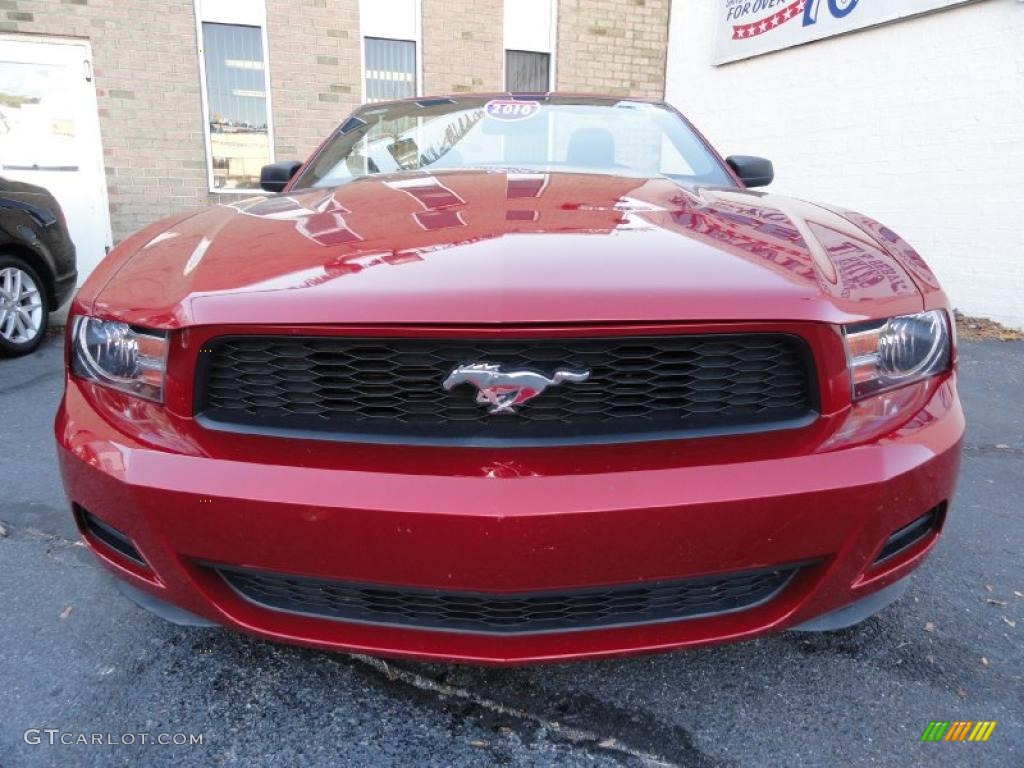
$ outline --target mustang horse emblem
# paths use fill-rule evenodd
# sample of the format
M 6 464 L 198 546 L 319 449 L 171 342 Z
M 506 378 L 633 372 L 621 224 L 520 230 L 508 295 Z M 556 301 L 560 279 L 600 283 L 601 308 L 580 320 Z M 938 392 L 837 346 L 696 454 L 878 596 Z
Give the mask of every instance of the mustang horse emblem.
M 557 370 L 551 378 L 531 370 L 502 371 L 499 365 L 484 363 L 474 363 L 455 367 L 442 384 L 446 392 L 463 383 L 469 383 L 477 388 L 476 403 L 491 405 L 489 414 L 515 414 L 516 408 L 544 392 L 550 386 L 557 385 L 565 381 L 578 383 L 586 381 L 590 375 L 589 371 L 577 372 L 566 370 Z

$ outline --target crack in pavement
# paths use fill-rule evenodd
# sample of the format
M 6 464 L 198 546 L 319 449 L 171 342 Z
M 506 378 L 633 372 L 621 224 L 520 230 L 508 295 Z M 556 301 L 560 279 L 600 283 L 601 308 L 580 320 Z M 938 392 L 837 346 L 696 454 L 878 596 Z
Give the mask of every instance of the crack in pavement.
M 974 444 L 964 445 L 963 450 L 965 454 L 969 454 L 989 456 L 993 456 L 1001 458 L 1020 458 L 1024 457 L 1024 448 L 1018 448 L 999 443 L 1001 444 Z
M 17 529 L 20 535 L 14 537 L 12 533 L 15 529 L 7 523 L 0 522 L 0 526 L 3 530 L 3 534 L 0 538 L 0 542 L 5 540 L 24 541 L 42 544 L 44 548 L 43 556 L 61 564 L 76 568 L 92 568 L 96 566 L 78 554 L 79 551 L 85 551 L 86 547 L 84 540 L 70 540 L 56 534 L 29 527 L 22 529 Z M 66 556 L 74 557 L 75 561 L 67 560 Z
M 38 541 L 44 541 L 51 544 L 63 547 L 85 547 L 84 541 L 80 539 L 74 540 L 67 539 L 57 534 L 47 532 L 31 527 L 27 527 L 21 531 L 27 539 Z M 15 530 L 9 523 L 4 525 L 9 535 Z
M 572 724 L 552 713 L 537 712 L 520 704 L 511 704 L 426 676 L 385 660 L 359 654 L 349 654 L 351 659 L 391 683 L 397 682 L 439 699 L 455 699 L 468 706 L 463 714 L 504 718 L 517 721 L 521 725 L 538 726 L 557 738 L 594 754 L 604 754 L 621 761 L 633 759 L 645 765 L 669 768 L 727 768 L 729 764 L 712 758 L 697 746 L 692 736 L 682 728 L 658 722 L 651 717 L 625 711 L 613 706 L 575 696 L 571 703 L 587 721 L 610 720 L 621 727 L 604 734 L 590 728 Z M 535 701 L 527 703 L 551 709 L 550 698 L 535 697 Z M 656 740 L 664 742 L 664 747 L 643 746 L 639 742 Z M 632 732 L 626 737 L 621 731 L 628 728 Z M 642 733 L 647 739 L 635 738 Z

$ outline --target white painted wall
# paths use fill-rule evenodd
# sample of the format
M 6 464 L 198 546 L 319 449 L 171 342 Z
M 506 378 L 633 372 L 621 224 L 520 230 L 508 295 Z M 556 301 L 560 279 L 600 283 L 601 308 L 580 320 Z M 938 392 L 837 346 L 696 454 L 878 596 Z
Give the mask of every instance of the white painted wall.
M 196 16 L 202 21 L 253 26 L 264 26 L 266 22 L 265 0 L 196 0 Z
M 419 9 L 417 0 L 360 0 L 359 6 L 361 34 L 365 37 L 405 40 L 419 40 Z
M 556 35 L 555 0 L 504 0 L 503 11 L 503 37 L 505 49 L 554 53 Z
M 989 0 L 717 67 L 711 65 L 716 10 L 725 0 L 673 0 L 665 97 L 695 123 L 722 153 L 764 155 L 775 161 L 776 177 L 773 191 L 849 207 L 881 220 L 913 244 L 936 271 L 954 305 L 965 313 L 986 316 L 1013 327 L 1024 328 L 1024 1 Z

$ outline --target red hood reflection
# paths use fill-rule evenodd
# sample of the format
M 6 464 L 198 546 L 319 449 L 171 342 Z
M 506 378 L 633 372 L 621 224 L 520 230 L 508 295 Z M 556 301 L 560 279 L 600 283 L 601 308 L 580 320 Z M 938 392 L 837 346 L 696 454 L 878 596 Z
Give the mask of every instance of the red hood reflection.
M 815 320 L 843 322 L 922 308 L 920 288 L 930 289 L 934 279 L 910 247 L 870 219 L 786 198 L 734 189 L 686 190 L 668 180 L 584 174 L 468 170 L 361 178 L 331 190 L 312 190 L 218 207 L 182 220 L 139 245 L 96 299 L 94 310 L 143 325 L 165 327 L 220 323 L 498 323 L 721 320 Z

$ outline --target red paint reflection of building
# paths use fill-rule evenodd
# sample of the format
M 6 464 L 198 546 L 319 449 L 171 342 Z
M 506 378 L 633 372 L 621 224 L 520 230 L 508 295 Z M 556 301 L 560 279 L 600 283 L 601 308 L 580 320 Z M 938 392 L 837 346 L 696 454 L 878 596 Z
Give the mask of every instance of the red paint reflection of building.
M 836 266 L 839 277 L 838 294 L 844 298 L 857 294 L 862 299 L 884 299 L 894 295 L 906 294 L 913 291 L 905 274 L 881 248 L 869 241 L 867 237 L 860 238 L 814 222 L 808 222 L 808 226 Z
M 627 178 L 608 175 L 457 170 L 404 176 L 361 177 L 331 190 L 305 190 L 240 207 L 258 230 L 265 218 L 267 252 L 256 249 L 247 260 L 231 263 L 230 286 L 237 286 L 240 275 L 246 285 L 263 284 L 270 288 L 286 286 L 298 277 L 302 285 L 313 285 L 378 266 L 396 266 L 438 257 L 447 249 L 514 234 L 545 233 L 608 235 L 620 229 L 661 228 L 700 241 L 768 269 L 795 283 L 816 286 L 832 295 L 862 299 L 914 293 L 901 268 L 908 258 L 890 256 L 867 231 L 827 209 L 781 198 L 751 195 L 738 190 L 714 189 L 687 190 L 665 178 Z M 276 257 L 287 248 L 289 272 L 283 275 Z M 281 220 L 291 221 L 291 236 L 279 232 Z
M 844 210 L 840 213 L 882 243 L 888 251 L 892 253 L 902 267 L 907 268 L 925 289 L 936 290 L 940 289 L 937 278 L 921 256 L 909 244 L 893 231 L 876 220 L 853 211 Z
M 515 233 L 554 232 L 608 234 L 624 221 L 616 206 L 622 198 L 644 185 L 646 180 L 566 174 L 560 175 L 471 171 L 427 174 L 397 181 L 364 177 L 330 191 L 301 192 L 260 203 L 243 211 L 250 216 L 292 220 L 296 234 L 328 250 L 306 250 L 309 270 L 321 265 L 323 273 L 304 280 L 303 285 L 317 284 L 339 276 L 361 272 L 370 267 L 410 263 L 445 249 Z M 263 279 L 272 279 L 277 273 L 270 264 Z

